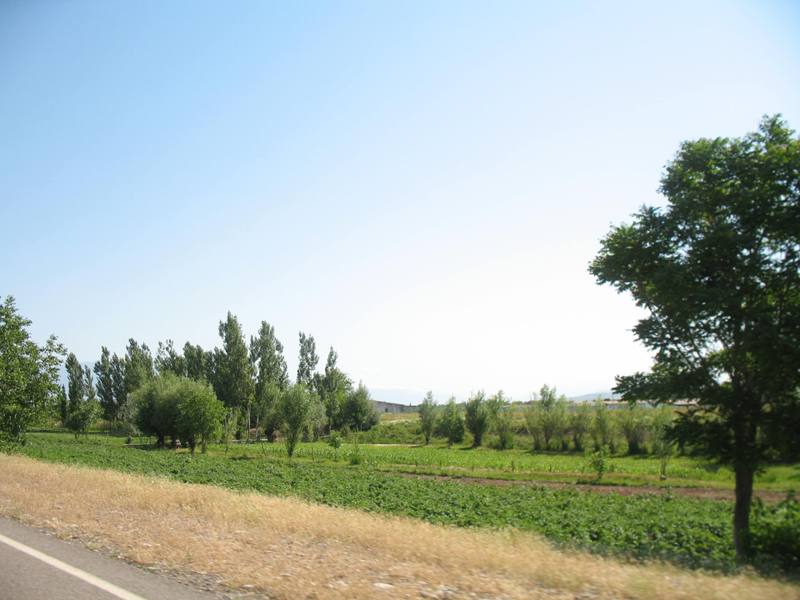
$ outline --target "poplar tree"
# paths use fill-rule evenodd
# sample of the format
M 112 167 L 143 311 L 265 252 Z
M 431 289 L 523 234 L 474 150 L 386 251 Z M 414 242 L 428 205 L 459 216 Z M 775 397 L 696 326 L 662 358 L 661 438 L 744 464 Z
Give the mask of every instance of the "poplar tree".
M 222 340 L 222 349 L 214 349 L 214 387 L 218 398 L 228 407 L 239 408 L 249 412 L 255 393 L 252 366 L 250 362 L 246 342 L 239 321 L 232 313 L 228 312 L 226 320 L 219 323 L 219 334 Z M 248 421 L 248 431 L 250 425 Z
M 187 341 L 183 348 L 183 355 L 185 363 L 186 376 L 197 381 L 204 380 L 210 380 L 208 366 L 208 355 L 200 345 L 194 345 Z
M 125 419 L 128 404 L 125 372 L 126 368 L 124 359 L 120 358 L 116 353 L 112 355 L 110 362 L 111 380 L 114 404 L 111 419 L 116 420 Z
M 158 373 L 162 374 L 166 372 L 170 372 L 181 377 L 186 376 L 186 361 L 185 357 L 175 349 L 173 340 L 169 339 L 163 343 L 159 341 L 157 354 L 155 360 L 155 367 Z
M 86 392 L 85 388 L 84 371 L 78 359 L 74 353 L 70 352 L 67 357 L 65 364 L 67 373 L 68 387 L 68 397 L 67 416 L 69 416 L 79 405 L 82 402 Z
M 316 350 L 315 341 L 313 336 L 306 336 L 304 332 L 299 332 L 299 358 L 296 382 L 309 388 L 313 385 L 314 375 L 319 359 Z
M 328 431 L 332 430 L 341 424 L 341 414 L 347 395 L 352 391 L 352 381 L 337 366 L 338 355 L 331 346 L 327 358 L 324 373 L 318 380 L 318 393 L 325 409 Z
M 114 391 L 111 360 L 109 350 L 104 345 L 101 349 L 101 359 L 94 364 L 94 372 L 97 378 L 97 393 L 103 412 L 104 419 L 113 420 L 116 416 L 116 404 L 114 396 Z
M 434 400 L 432 391 L 428 391 L 425 396 L 423 401 L 419 408 L 419 412 L 420 428 L 425 440 L 426 446 L 430 441 L 434 432 L 436 424 L 437 412 L 437 407 Z
M 131 337 L 126 350 L 125 363 L 125 385 L 127 394 L 130 394 L 154 376 L 153 358 L 150 350 L 146 344 L 140 344 Z

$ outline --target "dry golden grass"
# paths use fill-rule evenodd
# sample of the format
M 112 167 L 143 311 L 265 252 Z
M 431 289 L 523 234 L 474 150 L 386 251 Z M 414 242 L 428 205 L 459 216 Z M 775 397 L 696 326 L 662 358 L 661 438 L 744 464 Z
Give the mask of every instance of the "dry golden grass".
M 78 538 L 90 544 L 103 546 L 135 562 L 216 575 L 233 587 L 246 585 L 275 598 L 411 598 L 415 597 L 480 598 L 645 598 L 649 600 L 688 598 L 750 599 L 763 598 L 800 599 L 800 589 L 790 585 L 749 576 L 724 577 L 684 571 L 662 565 L 631 565 L 583 554 L 558 552 L 531 536 L 518 533 L 477 532 L 436 526 L 409 519 L 386 517 L 249 493 L 238 493 L 210 486 L 190 485 L 108 471 L 42 463 L 26 458 L 0 454 L 0 514 L 54 530 L 58 535 Z

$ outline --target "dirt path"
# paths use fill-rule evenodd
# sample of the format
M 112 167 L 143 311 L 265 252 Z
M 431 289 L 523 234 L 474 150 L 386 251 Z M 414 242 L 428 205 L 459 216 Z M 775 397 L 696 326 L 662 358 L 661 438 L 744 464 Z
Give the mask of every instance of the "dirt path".
M 557 489 L 570 489 L 598 493 L 626 495 L 624 496 L 649 494 L 664 495 L 670 493 L 685 496 L 710 500 L 727 501 L 734 501 L 734 490 L 714 488 L 644 486 L 609 485 L 595 484 L 578 484 L 537 480 L 509 480 L 473 477 L 459 477 L 443 475 L 421 474 L 402 472 L 395 472 L 405 477 L 449 481 L 467 484 L 489 485 L 499 487 L 505 487 L 518 485 L 543 487 Z M 756 490 L 753 495 L 767 503 L 777 503 L 786 498 L 786 492 Z

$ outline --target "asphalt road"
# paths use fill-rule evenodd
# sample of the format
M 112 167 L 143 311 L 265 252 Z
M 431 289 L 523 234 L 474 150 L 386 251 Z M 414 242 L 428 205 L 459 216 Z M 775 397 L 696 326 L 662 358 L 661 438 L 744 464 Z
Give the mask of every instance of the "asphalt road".
M 150 572 L 85 548 L 75 543 L 61 541 L 47 534 L 5 518 L 0 518 L 0 600 L 68 600 L 84 599 L 99 600 L 135 600 L 165 598 L 172 600 L 187 600 L 191 599 L 212 600 L 220 596 L 185 585 L 162 574 Z

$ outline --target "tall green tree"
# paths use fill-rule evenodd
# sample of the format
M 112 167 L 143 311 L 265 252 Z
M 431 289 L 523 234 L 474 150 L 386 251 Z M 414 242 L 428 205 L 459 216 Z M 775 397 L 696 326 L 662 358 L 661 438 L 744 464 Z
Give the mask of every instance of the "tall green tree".
M 274 327 L 265 321 L 262 321 L 257 336 L 250 338 L 250 357 L 256 377 L 256 395 L 258 395 L 258 390 L 269 385 L 274 385 L 283 390 L 289 386 L 289 379 L 286 361 L 283 354 L 284 348 L 282 344 L 276 337 Z
M 440 413 L 439 430 L 446 438 L 449 446 L 463 441 L 465 432 L 464 419 L 453 396 L 451 398 Z
M 114 389 L 112 367 L 110 353 L 107 347 L 103 346 L 101 349 L 101 359 L 94 364 L 94 372 L 97 378 L 97 393 L 102 410 L 104 419 L 114 420 L 116 416 L 116 404 L 114 396 Z
M 288 455 L 291 458 L 307 424 L 313 401 L 312 394 L 306 386 L 298 383 L 290 387 L 281 394 L 278 408 L 281 419 L 282 429 Z
M 210 381 L 209 373 L 208 356 L 200 345 L 196 345 L 186 342 L 183 348 L 183 354 L 185 362 L 186 376 L 194 380 L 199 381 L 204 379 Z
M 88 430 L 102 414 L 102 408 L 97 398 L 93 381 L 92 371 L 89 366 L 83 367 L 83 380 L 81 385 L 76 387 L 83 392 L 82 396 L 75 397 L 73 402 L 69 405 L 68 415 L 65 424 L 67 428 L 74 433 L 77 439 L 78 433 L 84 433 L 85 435 Z
M 111 420 L 126 420 L 130 412 L 128 403 L 126 381 L 126 365 L 125 360 L 114 353 L 110 360 L 111 380 L 114 404 L 111 416 Z
M 83 400 L 86 394 L 84 372 L 82 365 L 75 354 L 70 352 L 67 357 L 65 364 L 67 373 L 68 389 L 68 415 L 74 411 Z
M 315 341 L 313 336 L 306 336 L 304 332 L 299 332 L 299 358 L 296 382 L 310 388 L 314 380 L 314 376 L 319 359 L 316 353 L 316 348 Z
M 59 415 L 61 423 L 65 426 L 68 415 L 68 403 L 66 390 L 64 386 L 61 386 L 58 394 L 59 396 L 58 400 L 59 402 Z
M 219 334 L 222 340 L 222 349 L 216 349 L 214 353 L 214 374 L 213 383 L 217 396 L 225 406 L 240 408 L 246 415 L 246 427 L 249 432 L 252 403 L 255 395 L 255 387 L 252 368 L 244 335 L 238 319 L 232 313 L 228 312 L 226 320 L 219 323 Z
M 374 404 L 367 388 L 363 383 L 359 383 L 357 388 L 347 393 L 341 411 L 341 420 L 342 426 L 358 431 L 364 431 L 368 430 L 378 423 L 379 417 L 374 407 Z
M 125 364 L 125 381 L 126 393 L 130 394 L 146 382 L 153 378 L 154 374 L 154 368 L 152 355 L 150 350 L 145 343 L 140 344 L 132 338 L 130 338 L 126 349 Z
M 424 438 L 426 445 L 429 444 L 435 430 L 437 417 L 437 407 L 435 403 L 432 391 L 428 391 L 425 396 L 419 408 L 419 412 L 420 428 Z
M 652 370 L 618 378 L 615 390 L 628 400 L 649 399 L 667 403 L 689 398 L 696 403 L 676 419 L 676 433 L 709 456 L 732 466 L 735 472 L 734 540 L 738 559 L 746 558 L 749 548 L 749 524 L 754 474 L 770 458 L 797 458 L 800 442 L 800 403 L 797 392 L 800 381 L 800 140 L 780 117 L 764 117 L 757 131 L 740 138 L 715 138 L 684 142 L 662 177 L 660 190 L 668 202 L 663 208 L 643 206 L 630 223 L 611 228 L 589 270 L 601 284 L 610 284 L 620 292 L 628 292 L 648 314 L 634 329 L 636 338 L 654 353 Z
M 0 441 L 6 440 L 14 442 L 24 441 L 25 431 L 45 414 L 53 412 L 58 395 L 59 369 L 65 350 L 53 335 L 42 347 L 31 341 L 28 328 L 32 322 L 19 314 L 13 297 L 8 295 L 0 307 Z
M 185 377 L 187 374 L 187 366 L 185 357 L 176 349 L 173 340 L 167 338 L 166 342 L 159 342 L 157 354 L 154 363 L 156 371 L 160 374 L 166 372 L 170 372 L 178 376 Z
M 329 431 L 342 425 L 342 412 L 347 396 L 352 390 L 352 381 L 337 366 L 338 355 L 331 346 L 327 358 L 324 373 L 319 379 L 317 390 L 324 407 L 327 421 L 327 427 Z
M 216 376 L 214 382 L 218 398 L 227 406 L 232 407 L 246 408 L 250 403 L 254 394 L 254 385 L 248 351 L 240 324 L 236 316 L 228 312 L 226 320 L 219 323 L 219 334 L 222 341 L 222 348 L 214 351 Z
M 280 397 L 280 393 L 288 387 L 289 383 L 288 371 L 285 359 L 283 355 L 283 344 L 277 339 L 273 326 L 263 320 L 256 337 L 251 337 L 250 344 L 250 360 L 255 374 L 254 405 L 257 427 L 262 428 L 269 441 L 273 441 L 275 433 L 281 423 L 277 411 L 277 403 Z
M 467 401 L 465 405 L 465 423 L 467 430 L 473 435 L 473 447 L 477 447 L 481 446 L 483 437 L 489 428 L 491 416 L 486 404 L 484 391 L 479 391 L 471 396 Z

